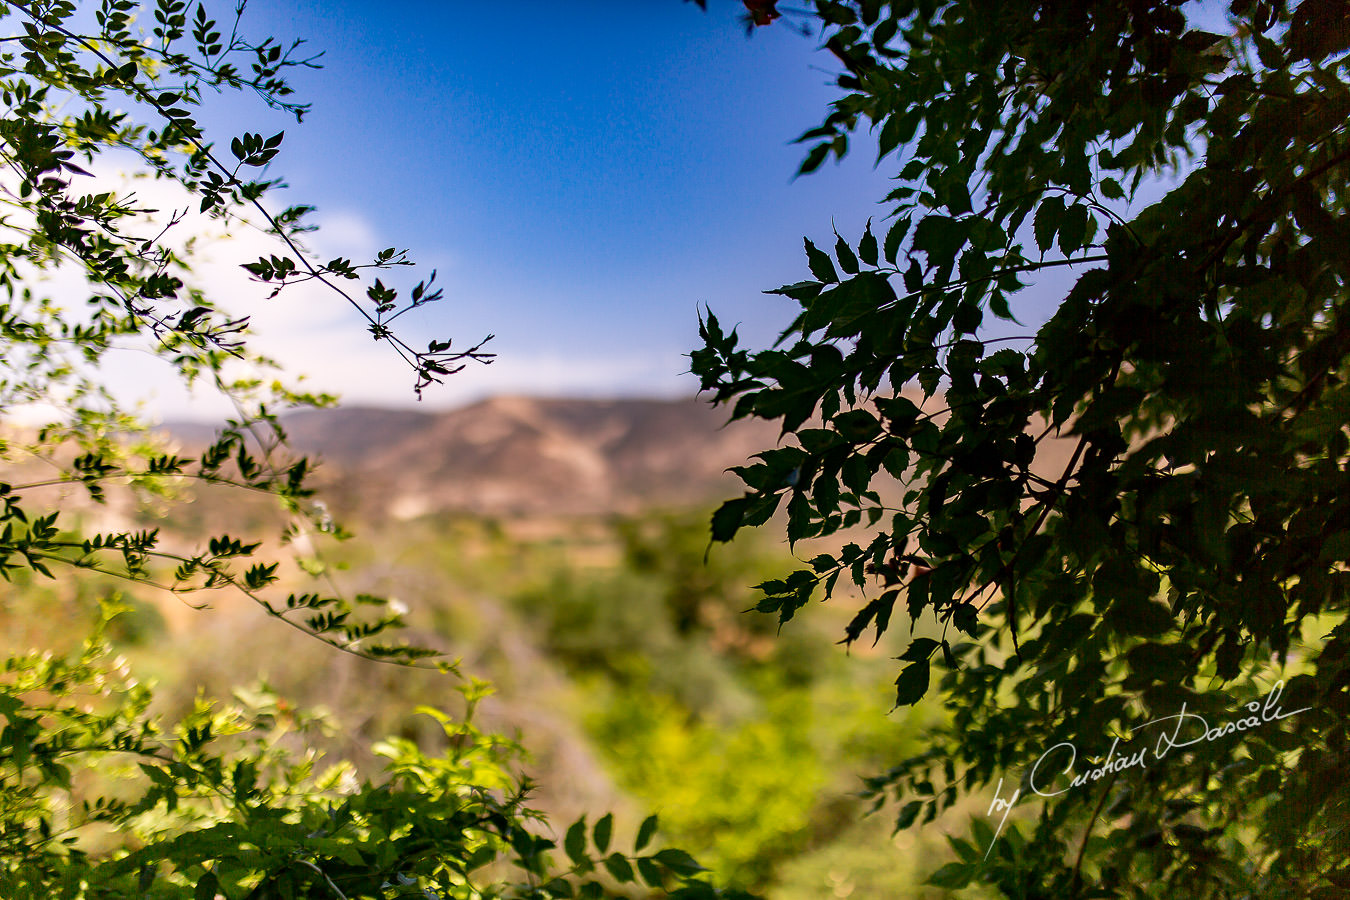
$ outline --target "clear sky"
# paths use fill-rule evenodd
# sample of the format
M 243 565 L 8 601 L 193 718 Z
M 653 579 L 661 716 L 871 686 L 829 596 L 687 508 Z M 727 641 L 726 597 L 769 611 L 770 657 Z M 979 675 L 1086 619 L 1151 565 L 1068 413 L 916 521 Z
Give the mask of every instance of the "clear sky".
M 360 255 L 389 245 L 407 249 L 445 285 L 447 300 L 401 319 L 410 342 L 446 336 L 465 342 L 492 332 L 499 361 L 430 392 L 424 406 L 447 406 L 501 391 L 606 395 L 694 393 L 686 354 L 697 345 L 697 316 L 703 303 L 762 346 L 791 318 L 790 300 L 761 292 L 807 276 L 801 238 L 829 239 L 832 223 L 854 241 L 886 192 L 889 161 L 877 170 L 873 140 L 865 135 L 845 162 L 793 180 L 805 148 L 790 142 L 820 121 L 839 89 L 832 87 L 833 59 L 785 18 L 747 38 L 732 0 L 712 0 L 708 13 L 676 0 L 487 3 L 254 1 L 244 16 L 247 34 L 305 37 L 325 66 L 294 78 L 299 97 L 314 106 L 302 125 L 289 124 L 241 97 L 214 101 L 204 119 L 218 144 L 239 131 L 287 130 L 285 145 L 272 170 L 292 186 L 277 199 L 317 205 L 318 252 Z M 274 321 L 258 314 L 259 346 L 353 403 L 412 404 L 411 376 L 334 301 L 313 293 L 287 301 L 294 308 Z M 160 402 L 165 415 L 181 414 L 179 401 Z

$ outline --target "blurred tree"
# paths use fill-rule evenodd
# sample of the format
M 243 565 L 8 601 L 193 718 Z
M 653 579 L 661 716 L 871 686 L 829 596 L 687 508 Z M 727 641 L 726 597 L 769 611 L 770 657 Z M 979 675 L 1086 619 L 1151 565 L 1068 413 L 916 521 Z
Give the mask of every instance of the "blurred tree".
M 1350 886 L 1350 789 L 1345 784 L 1350 696 L 1348 416 L 1350 173 L 1350 6 L 1329 0 L 1233 0 L 1226 10 L 1176 1 L 999 4 L 985 0 L 816 0 L 825 47 L 844 63 L 840 96 L 820 127 L 808 131 L 804 173 L 847 153 L 851 134 L 866 123 L 878 134 L 881 160 L 896 160 L 888 228 L 824 249 L 805 241 L 811 278 L 776 289 L 802 309 L 773 349 L 748 350 L 708 312 L 692 365 L 715 402 L 732 404 L 732 416 L 775 419 L 793 439 L 738 470 L 749 490 L 714 513 L 711 533 L 720 542 L 785 508 L 790 541 L 876 526 L 875 538 L 816 556 L 789 577 L 764 583 L 759 608 L 786 621 L 818 593 L 829 599 L 841 578 L 868 591 L 845 639 L 887 630 L 895 607 L 940 628 L 940 637 L 915 639 L 901 658 L 896 705 L 912 704 L 927 692 L 934 658 L 953 724 L 931 735 L 929 749 L 868 782 L 875 797 L 900 799 L 899 827 L 929 820 L 964 792 L 1041 804 L 1029 834 L 995 805 L 932 882 L 949 888 L 986 881 L 1010 896 L 1341 897 Z M 1078 278 L 1035 336 L 1015 337 L 1028 286 L 1058 268 Z M 1063 467 L 1045 472 L 1045 438 L 1073 439 Z M 898 506 L 876 492 L 890 478 L 903 483 Z M 898 389 L 917 382 L 929 405 Z

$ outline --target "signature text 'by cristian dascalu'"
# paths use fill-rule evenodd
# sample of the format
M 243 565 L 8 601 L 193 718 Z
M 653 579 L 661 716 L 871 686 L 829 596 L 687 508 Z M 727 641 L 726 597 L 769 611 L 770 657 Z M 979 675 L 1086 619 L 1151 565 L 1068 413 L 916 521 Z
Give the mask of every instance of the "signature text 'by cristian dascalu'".
M 1145 746 L 1132 753 L 1118 752 L 1120 737 L 1115 738 L 1104 760 L 1098 765 L 1073 776 L 1066 786 L 1055 788 L 1056 776 L 1070 776 L 1079 758 L 1076 746 L 1069 742 L 1058 743 L 1045 751 L 1028 774 L 1025 787 L 1040 797 L 1053 797 L 1128 769 L 1147 768 L 1151 762 L 1163 759 L 1172 750 L 1212 741 L 1240 732 L 1252 731 L 1269 722 L 1287 718 L 1306 711 L 1312 707 L 1286 712 L 1278 706 L 1284 683 L 1280 681 L 1273 686 L 1263 703 L 1260 699 L 1245 704 L 1248 715 L 1211 728 L 1203 717 L 1187 710 L 1184 702 L 1179 713 L 1152 720 L 1136 727 L 1136 732 L 1161 725 L 1162 731 L 1152 749 Z M 993 839 L 1001 834 L 1009 812 L 1024 794 L 1020 787 L 1005 799 L 1002 795 L 1003 779 L 1000 777 L 993 801 L 986 814 L 1003 813 Z M 994 845 L 992 841 L 985 857 Z

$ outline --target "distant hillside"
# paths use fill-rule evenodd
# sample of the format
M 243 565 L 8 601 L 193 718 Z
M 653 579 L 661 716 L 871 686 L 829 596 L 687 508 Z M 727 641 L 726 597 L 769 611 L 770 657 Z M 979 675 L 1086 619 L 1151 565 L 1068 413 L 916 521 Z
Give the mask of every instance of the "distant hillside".
M 777 445 L 778 426 L 758 419 L 726 424 L 727 412 L 696 399 L 552 399 L 505 395 L 452 411 L 435 413 L 360 407 L 303 411 L 282 418 L 295 449 L 321 460 L 320 479 L 326 496 L 351 509 L 403 519 L 438 511 L 463 511 L 492 516 L 565 516 L 637 511 L 646 507 L 710 505 L 745 489 L 726 469 L 746 462 L 752 454 Z M 1038 447 L 1036 470 L 1045 477 L 1059 477 L 1072 449 L 1072 440 L 1050 438 Z M 170 426 L 170 430 L 188 444 L 199 443 L 210 434 L 203 426 Z M 941 409 L 941 399 L 924 401 L 916 391 L 909 396 L 925 408 Z
M 710 504 L 737 491 L 738 480 L 724 472 L 727 467 L 742 464 L 751 454 L 775 445 L 779 431 L 764 421 L 726 423 L 727 412 L 695 399 L 555 399 L 503 396 L 442 413 L 355 407 L 297 412 L 282 418 L 295 449 L 321 459 L 323 480 L 349 497 L 360 495 L 364 508 L 373 501 L 398 519 L 441 510 L 458 510 L 490 515 L 568 515 L 634 511 L 649 506 Z M 189 444 L 199 442 L 208 432 L 200 426 L 170 425 L 169 429 Z

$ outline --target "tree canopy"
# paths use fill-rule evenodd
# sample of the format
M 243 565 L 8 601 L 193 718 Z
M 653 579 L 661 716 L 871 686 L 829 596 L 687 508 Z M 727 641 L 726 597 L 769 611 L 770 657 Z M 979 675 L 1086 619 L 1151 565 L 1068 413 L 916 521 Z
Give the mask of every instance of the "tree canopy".
M 842 62 L 841 95 L 819 127 L 805 133 L 804 174 L 847 154 L 858 130 L 870 129 L 896 184 L 863 234 L 805 243 L 809 278 L 775 289 L 801 311 L 773 348 L 748 348 L 709 311 L 692 367 L 715 402 L 781 424 L 784 440 L 737 471 L 747 490 L 713 515 L 711 536 L 721 542 L 784 511 L 788 540 L 826 539 L 791 577 L 764 583 L 758 608 L 787 622 L 812 600 L 858 590 L 865 599 L 844 635 L 848 643 L 887 631 L 899 604 L 917 635 L 898 661 L 897 706 L 938 690 L 951 715 L 925 752 L 867 780 L 876 802 L 899 801 L 898 827 L 929 821 L 965 793 L 998 798 L 932 883 L 953 888 L 984 881 L 1008 896 L 1340 897 L 1350 885 L 1350 793 L 1346 790 L 1350 553 L 1347 321 L 1350 11 L 1342 2 L 1233 0 L 1226 9 L 1172 1 L 1002 4 L 980 0 L 818 0 L 825 47 Z M 1076 279 L 1032 336 L 1014 338 L 1053 269 Z M 1063 469 L 1038 465 L 1050 437 L 1073 440 Z

